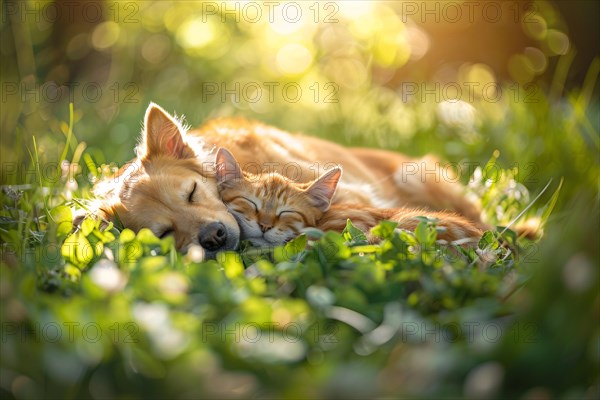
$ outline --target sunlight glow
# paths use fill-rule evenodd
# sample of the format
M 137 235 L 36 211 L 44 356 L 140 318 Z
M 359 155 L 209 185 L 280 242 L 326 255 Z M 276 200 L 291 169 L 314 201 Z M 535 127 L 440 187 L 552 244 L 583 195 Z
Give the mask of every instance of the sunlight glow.
M 283 72 L 287 74 L 298 74 L 304 72 L 310 65 L 312 63 L 313 57 L 310 51 L 304 46 L 297 43 L 291 43 L 283 46 L 278 52 L 276 57 L 277 67 Z
M 215 36 L 213 27 L 211 21 L 203 22 L 199 19 L 187 20 L 183 25 L 181 25 L 177 32 L 177 39 L 179 44 L 186 48 L 200 48 L 205 46 L 213 40 Z
M 336 1 L 335 3 L 339 6 L 339 10 L 341 15 L 346 18 L 350 20 L 355 20 L 363 17 L 367 14 L 371 13 L 375 5 L 375 1 Z

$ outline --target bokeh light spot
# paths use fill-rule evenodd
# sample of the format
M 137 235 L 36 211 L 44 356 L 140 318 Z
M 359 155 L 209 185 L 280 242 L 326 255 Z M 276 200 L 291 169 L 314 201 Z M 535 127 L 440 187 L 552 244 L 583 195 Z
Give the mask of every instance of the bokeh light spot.
M 338 1 L 337 4 L 339 7 L 339 11 L 341 15 L 347 19 L 352 20 L 358 19 L 363 17 L 368 14 L 371 13 L 374 5 L 374 1 Z
M 169 53 L 171 49 L 171 44 L 169 38 L 166 36 L 161 34 L 157 34 L 151 36 L 146 40 L 142 46 L 141 51 L 142 57 L 147 61 L 153 64 L 157 64 L 165 59 Z
M 563 269 L 563 279 L 566 287 L 570 290 L 576 292 L 582 292 L 590 288 L 596 278 L 596 272 L 592 263 L 583 253 L 578 253 L 570 257 Z
M 309 67 L 313 59 L 311 52 L 303 45 L 296 43 L 291 43 L 283 46 L 278 52 L 276 58 L 277 66 L 281 72 L 291 75 L 302 73 Z
M 92 36 L 92 44 L 96 49 L 103 50 L 109 48 L 115 44 L 119 38 L 120 30 L 119 25 L 112 21 L 108 21 L 100 24 L 94 29 Z
M 557 55 L 563 55 L 567 53 L 570 45 L 568 36 L 561 32 L 557 30 L 552 30 L 552 29 L 548 31 L 546 40 L 548 47 L 551 51 L 553 53 Z
M 478 63 L 474 64 L 467 68 L 465 75 L 465 81 L 471 83 L 478 83 L 480 86 L 477 87 L 483 87 L 487 85 L 496 83 L 495 75 L 491 68 L 487 64 Z M 475 91 L 476 94 L 480 91 Z
M 368 74 L 365 66 L 358 60 L 354 58 L 342 58 L 333 60 L 325 67 L 326 74 L 334 80 L 338 84 L 350 88 L 359 88 L 366 82 Z
M 547 67 L 547 60 L 546 56 L 540 49 L 533 47 L 528 47 L 524 50 L 524 54 L 530 62 L 535 72 L 538 74 L 542 73 Z
M 548 29 L 547 28 L 547 23 L 545 19 L 538 15 L 526 17 L 523 21 L 523 28 L 526 34 L 532 38 L 538 40 L 544 39 L 546 37 Z
M 306 26 L 305 22 L 305 18 L 302 18 L 302 15 L 308 13 L 309 11 L 306 7 L 302 7 L 302 4 L 296 3 L 294 5 L 288 4 L 281 7 L 278 12 L 274 12 L 272 18 L 269 15 L 269 25 L 270 29 L 280 35 L 289 35 L 299 31 Z M 268 10 L 264 10 L 265 18 L 268 14 Z M 255 24 L 249 21 L 251 25 Z
M 457 100 L 455 101 L 442 101 L 437 108 L 437 112 L 439 119 L 444 125 L 466 131 L 470 131 L 474 129 L 476 118 L 476 109 L 470 104 L 461 100 Z
M 376 63 L 384 67 L 395 67 L 403 65 L 409 59 L 411 48 L 407 41 L 407 36 L 403 33 L 398 33 L 394 35 L 382 35 L 374 46 L 373 49 L 373 55 Z
M 66 52 L 68 57 L 73 60 L 77 60 L 83 58 L 88 54 L 90 49 L 89 44 L 89 33 L 82 33 L 75 36 L 69 41 Z
M 177 31 L 177 40 L 180 45 L 185 48 L 201 48 L 209 44 L 215 37 L 213 24 L 209 21 L 203 22 L 199 19 L 193 19 L 185 22 Z
M 525 83 L 529 82 L 533 79 L 534 75 L 534 68 L 530 60 L 524 55 L 518 54 L 519 55 L 514 55 L 509 59 L 508 68 L 509 72 L 511 76 L 516 82 L 521 83 Z
M 430 41 L 429 37 L 426 32 L 421 29 L 415 25 L 408 25 L 406 32 L 406 39 L 408 44 L 410 48 L 410 59 L 414 61 L 421 59 L 427 52 L 430 47 Z

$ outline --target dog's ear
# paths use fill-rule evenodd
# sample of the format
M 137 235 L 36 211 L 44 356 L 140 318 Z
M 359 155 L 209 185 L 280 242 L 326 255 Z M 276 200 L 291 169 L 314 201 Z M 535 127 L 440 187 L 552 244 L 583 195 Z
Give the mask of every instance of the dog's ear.
M 216 154 L 215 165 L 215 174 L 218 186 L 235 179 L 242 179 L 243 175 L 240 167 L 238 163 L 231 152 L 224 148 L 219 148 Z
M 169 156 L 177 158 L 189 158 L 194 157 L 194 152 L 186 143 L 184 137 L 184 130 L 180 124 L 158 105 L 151 103 L 146 111 L 144 124 L 143 139 L 140 150 L 141 150 L 140 158 L 151 158 L 155 156 Z
M 342 174 L 342 169 L 339 167 L 335 167 L 324 173 L 306 189 L 305 193 L 309 195 L 314 205 L 324 212 L 329 208 L 332 199 L 335 193 Z

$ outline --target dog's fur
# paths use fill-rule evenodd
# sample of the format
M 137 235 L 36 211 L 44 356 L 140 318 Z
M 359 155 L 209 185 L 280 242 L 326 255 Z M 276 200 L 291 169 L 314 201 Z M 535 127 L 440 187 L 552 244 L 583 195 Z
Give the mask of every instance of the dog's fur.
M 419 207 L 434 210 L 447 210 L 456 212 L 482 227 L 478 209 L 463 197 L 461 187 L 453 178 L 443 174 L 434 158 L 412 159 L 400 154 L 382 150 L 359 148 L 347 148 L 319 138 L 290 134 L 269 126 L 241 119 L 214 119 L 198 129 L 186 133 L 180 122 L 172 117 L 156 104 L 150 104 L 146 112 L 144 127 L 136 158 L 122 168 L 115 177 L 105 179 L 96 185 L 95 192 L 101 200 L 99 210 L 106 219 L 119 219 L 124 226 L 136 231 L 144 227 L 151 229 L 156 235 L 173 234 L 178 249 L 185 251 L 192 245 L 204 245 L 207 257 L 214 257 L 217 251 L 236 248 L 239 240 L 239 229 L 233 217 L 219 198 L 214 175 L 214 153 L 218 147 L 225 147 L 231 151 L 244 169 L 251 172 L 274 171 L 298 182 L 312 181 L 323 172 L 325 165 L 341 165 L 344 170 L 344 178 L 335 195 L 333 204 L 356 203 L 376 207 Z M 206 235 L 217 241 L 209 241 L 206 249 Z

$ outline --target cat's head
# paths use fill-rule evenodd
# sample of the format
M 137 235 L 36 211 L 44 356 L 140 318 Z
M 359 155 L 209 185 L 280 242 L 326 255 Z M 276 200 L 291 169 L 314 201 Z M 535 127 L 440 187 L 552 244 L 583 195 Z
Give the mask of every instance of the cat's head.
M 303 228 L 317 225 L 317 221 L 329 207 L 336 190 L 342 171 L 340 167 L 331 168 L 313 182 L 301 183 L 294 182 L 276 173 L 251 174 L 242 170 L 232 154 L 224 148 L 220 148 L 216 155 L 216 177 L 219 194 L 232 215 L 236 218 L 241 230 L 241 238 L 257 246 L 270 246 L 281 245 L 297 236 Z

